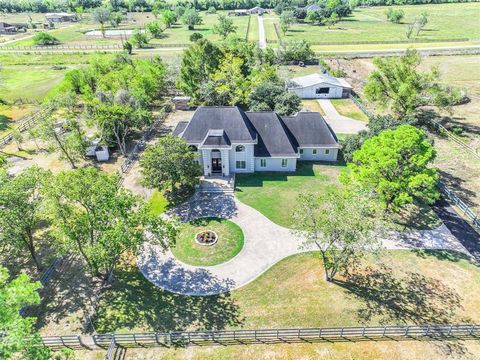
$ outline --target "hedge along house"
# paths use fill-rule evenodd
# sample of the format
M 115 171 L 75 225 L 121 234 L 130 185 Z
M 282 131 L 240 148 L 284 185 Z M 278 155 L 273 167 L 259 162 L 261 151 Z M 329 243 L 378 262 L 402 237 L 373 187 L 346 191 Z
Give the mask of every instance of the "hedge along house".
M 309 75 L 291 79 L 288 88 L 289 91 L 294 93 L 304 99 L 331 98 L 343 98 L 348 97 L 352 89 L 351 85 L 343 78 L 337 78 L 327 74 L 322 74 L 316 73 Z
M 189 122 L 180 122 L 172 133 L 182 138 L 191 146 L 192 151 L 198 152 L 198 160 L 203 170 L 204 176 L 229 176 L 233 173 L 251 173 L 257 171 L 275 171 L 292 172 L 296 170 L 297 160 L 324 161 L 336 161 L 339 147 L 337 139 L 334 133 L 318 112 L 302 112 L 290 117 L 281 117 L 274 112 L 245 112 L 235 106 L 230 107 L 199 107 Z

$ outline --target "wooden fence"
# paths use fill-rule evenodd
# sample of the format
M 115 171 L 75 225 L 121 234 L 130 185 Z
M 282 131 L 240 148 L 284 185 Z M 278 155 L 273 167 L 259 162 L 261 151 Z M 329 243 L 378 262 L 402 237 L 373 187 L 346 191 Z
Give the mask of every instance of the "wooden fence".
M 165 110 L 163 109 L 157 120 L 145 131 L 141 139 L 137 141 L 133 149 L 128 156 L 121 165 L 119 169 L 120 174 L 123 175 L 126 174 L 131 169 L 138 158 L 138 155 L 144 150 L 146 146 L 146 142 L 147 142 L 156 126 L 162 121 L 164 120 L 167 114 Z M 119 183 L 122 183 L 124 179 L 122 175 Z
M 68 51 L 75 50 L 81 51 L 88 50 L 119 50 L 123 51 L 123 47 L 122 44 L 113 44 L 103 45 L 93 44 L 91 45 L 59 45 L 37 46 L 4 46 L 0 45 L 0 51 L 4 51 L 8 52 L 15 51 L 20 51 L 24 52 L 29 51 L 34 52 L 38 51 L 42 52 L 55 51 L 70 50 Z M 174 43 L 172 44 L 148 44 L 141 49 L 169 48 L 183 48 L 191 45 L 187 43 Z
M 463 213 L 472 223 L 480 231 L 480 219 L 478 215 L 463 201 L 451 190 L 447 186 L 441 182 L 439 182 L 439 187 L 442 192 L 459 208 L 460 208 Z
M 90 336 L 47 336 L 42 338 L 45 346 L 54 349 L 68 348 L 75 349 L 108 349 L 110 354 L 112 348 L 117 347 L 133 348 L 138 347 L 175 347 L 250 344 L 264 344 L 310 342 L 370 341 L 375 340 L 395 340 L 430 339 L 437 340 L 478 338 L 480 334 L 480 324 L 426 324 L 424 325 L 399 325 L 308 328 L 261 329 L 251 330 L 225 330 L 157 332 L 118 334 L 97 334 Z
M 40 110 L 21 119 L 15 129 L 11 131 L 2 137 L 0 139 L 0 148 L 8 144 L 14 137 L 14 131 L 18 131 L 22 132 L 29 129 L 34 126 L 40 117 L 50 110 L 45 109 L 44 110 Z
M 460 208 L 463 213 L 472 223 L 476 228 L 480 230 L 480 218 L 472 209 L 441 181 L 440 180 L 438 185 L 443 194 L 447 196 L 450 201 Z M 467 150 L 480 159 L 480 154 L 474 149 L 470 146 L 462 141 L 456 136 L 442 125 L 434 120 L 429 121 L 441 134 L 446 135 L 450 139 L 462 146 Z M 352 101 L 359 107 L 362 112 L 369 117 L 373 116 L 364 105 L 359 97 L 355 95 L 350 94 L 349 96 Z

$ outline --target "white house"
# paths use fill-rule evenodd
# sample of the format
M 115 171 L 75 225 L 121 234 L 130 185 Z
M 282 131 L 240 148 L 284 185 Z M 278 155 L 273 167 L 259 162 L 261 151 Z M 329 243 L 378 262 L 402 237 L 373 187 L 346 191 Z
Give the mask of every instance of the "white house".
M 348 97 L 352 89 L 351 85 L 343 78 L 337 78 L 327 74 L 316 73 L 309 75 L 291 79 L 288 88 L 289 91 L 295 93 L 300 97 L 305 99 L 328 98 L 341 98 Z
M 185 139 L 193 151 L 198 152 L 198 160 L 205 176 L 228 176 L 232 173 L 251 173 L 255 171 L 277 171 L 292 172 L 296 170 L 297 160 L 324 161 L 336 161 L 339 147 L 337 139 L 334 133 L 318 112 L 301 112 L 294 116 L 286 117 L 281 117 L 274 112 L 245 112 L 235 106 L 230 107 L 198 107 L 190 121 L 180 122 L 172 133 Z
M 66 13 L 60 12 L 62 13 L 47 13 L 45 16 L 46 20 L 52 22 L 56 23 L 63 22 L 74 22 L 78 21 L 77 16 L 74 14 Z
M 262 14 L 266 13 L 266 9 L 263 8 L 259 6 L 256 6 L 248 10 L 250 14 L 255 14 L 264 15 Z

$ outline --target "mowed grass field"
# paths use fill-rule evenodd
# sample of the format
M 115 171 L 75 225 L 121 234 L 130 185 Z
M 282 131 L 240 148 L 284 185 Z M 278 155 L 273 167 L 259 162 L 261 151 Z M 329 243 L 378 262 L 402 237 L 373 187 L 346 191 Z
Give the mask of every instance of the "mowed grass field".
M 100 36 L 86 36 L 87 31 L 99 30 L 99 25 L 93 21 L 89 17 L 85 17 L 81 22 L 64 25 L 60 28 L 49 31 L 55 37 L 64 45 L 76 46 L 101 45 L 111 45 L 115 44 L 122 45 L 122 39 L 118 36 L 108 36 L 104 38 Z M 165 30 L 160 38 L 152 38 L 149 43 L 152 44 L 190 44 L 190 35 L 195 32 L 201 33 L 204 37 L 214 41 L 221 40 L 220 36 L 213 33 L 213 27 L 218 21 L 218 15 L 228 13 L 225 11 L 220 11 L 216 14 L 208 14 L 205 12 L 201 12 L 202 24 L 196 25 L 194 30 L 188 30 L 187 26 L 182 23 L 181 19 L 171 27 Z M 143 29 L 148 22 L 155 21 L 155 16 L 151 13 L 129 13 L 125 21 L 121 23 L 118 29 Z M 232 16 L 236 28 L 236 35 L 244 39 L 246 35 L 249 18 L 248 16 Z M 34 44 L 32 37 L 10 44 L 13 46 L 33 46 Z M 252 22 L 257 20 L 256 17 L 252 17 Z M 113 28 L 110 26 L 106 26 L 107 30 Z M 124 36 L 123 41 L 127 38 Z
M 406 6 L 395 6 L 391 8 L 401 9 L 406 13 L 402 24 L 394 24 L 386 20 L 385 11 L 390 7 L 356 8 L 350 17 L 343 20 L 331 27 L 314 25 L 307 23 L 293 25 L 286 35 L 280 34 L 284 39 L 303 39 L 315 43 L 329 42 L 384 41 L 402 41 L 407 40 L 405 30 L 408 23 L 412 23 L 423 12 L 428 13 L 429 22 L 416 38 L 418 40 L 465 39 L 480 39 L 480 28 L 479 24 L 480 12 L 480 3 L 457 3 L 455 4 L 438 4 Z M 279 40 L 273 26 L 279 22 L 278 17 L 273 14 L 269 14 L 265 16 L 266 35 L 268 40 Z
M 316 252 L 293 256 L 283 260 L 251 283 L 230 293 L 207 297 L 187 297 L 166 292 L 152 285 L 141 274 L 133 263 L 119 267 L 112 287 L 102 296 L 94 322 L 97 332 L 156 331 L 207 329 L 237 329 L 346 326 L 384 324 L 469 322 L 474 323 L 480 321 L 480 295 L 477 290 L 480 283 L 480 269 L 460 254 L 439 251 L 423 252 L 397 250 L 385 252 L 380 258 L 369 258 L 359 263 L 355 275 L 341 276 L 333 283 L 325 282 L 320 257 Z M 275 359 L 322 358 L 321 353 L 333 359 L 404 359 L 479 358 L 480 348 L 475 342 L 455 343 L 454 347 L 426 342 L 370 342 L 355 343 L 313 344 L 283 344 L 263 346 L 237 346 L 167 350 L 127 350 L 131 360 L 142 353 L 144 359 L 172 358 L 179 359 L 236 359 L 269 358 Z M 455 352 L 460 350 L 461 357 Z
M 24 103 L 31 103 L 41 101 L 54 86 L 61 82 L 68 69 L 55 70 L 48 66 L 41 65 L 39 66 L 30 66 L 21 65 L 17 66 L 3 66 L 0 73 L 1 84 L 0 82 L 0 99 L 10 102 L 14 102 L 20 100 Z

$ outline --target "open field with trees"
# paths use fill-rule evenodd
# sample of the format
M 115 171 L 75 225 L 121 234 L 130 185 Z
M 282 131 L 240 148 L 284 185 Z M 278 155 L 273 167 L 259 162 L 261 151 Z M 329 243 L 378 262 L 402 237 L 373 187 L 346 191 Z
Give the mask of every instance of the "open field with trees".
M 134 265 L 121 267 L 118 272 L 118 281 L 105 295 L 101 302 L 94 322 L 98 331 L 167 331 L 171 329 L 240 328 L 250 329 L 254 328 L 338 326 L 345 324 L 367 324 L 458 321 L 478 321 L 478 296 L 476 288 L 480 281 L 480 273 L 477 267 L 470 263 L 459 254 L 439 251 L 425 252 L 395 251 L 388 252 L 379 259 L 368 258 L 361 262 L 357 275 L 341 277 L 334 284 L 323 281 L 321 261 L 316 253 L 294 256 L 284 260 L 264 274 L 254 282 L 229 294 L 202 298 L 181 296 L 165 292 L 151 285 L 138 271 Z M 155 358 L 161 356 L 177 358 L 190 354 L 195 358 L 245 358 L 246 354 L 260 356 L 266 351 L 274 354 L 295 357 L 301 354 L 314 354 L 326 345 L 287 344 L 281 345 L 244 347 L 238 346 L 221 348 L 172 350 L 163 353 L 158 350 L 143 350 Z M 414 357 L 419 354 L 431 353 L 433 358 L 446 356 L 447 347 L 425 343 L 409 344 L 367 342 L 355 344 L 349 343 L 348 350 L 368 359 L 370 355 L 386 360 L 385 346 L 395 352 L 395 359 L 405 359 Z M 473 359 L 479 350 L 473 343 L 456 343 L 454 347 L 465 352 L 448 354 L 454 359 L 462 356 Z M 342 344 L 330 345 L 330 353 L 342 353 L 347 350 Z M 430 299 L 430 290 L 437 295 Z
M 108 31 L 112 30 L 119 31 L 133 31 L 136 29 L 144 30 L 147 24 L 153 22 L 163 23 L 161 18 L 156 18 L 154 14 L 150 13 L 129 13 L 118 25 L 114 27 L 108 22 L 104 25 L 107 32 L 106 37 L 102 37 L 101 34 L 94 36 L 85 35 L 90 31 L 99 31 L 99 25 L 90 14 L 86 15 L 80 22 L 67 25 L 57 29 L 50 30 L 48 33 L 57 38 L 61 45 L 77 46 L 94 45 L 111 45 L 115 44 L 121 46 L 131 35 L 129 32 L 114 36 L 108 35 Z M 205 12 L 198 12 L 202 20 L 201 24 L 195 26 L 193 30 L 189 30 L 187 25 L 183 23 L 181 17 L 173 24 L 162 31 L 159 36 L 153 37 L 149 40 L 149 44 L 189 44 L 191 35 L 196 32 L 213 41 L 220 40 L 220 35 L 213 33 L 213 27 L 218 21 L 218 17 L 222 14 L 226 15 L 227 11 L 219 11 L 213 14 Z M 245 40 L 249 16 L 230 16 L 236 28 L 235 34 Z M 35 45 L 33 38 L 28 38 L 11 44 L 11 46 L 31 46 Z M 252 23 L 257 20 L 256 17 L 252 17 Z
M 471 56 L 439 56 L 425 57 L 422 62 L 421 69 L 426 69 L 433 66 L 437 66 L 440 72 L 440 82 L 445 85 L 454 86 L 465 92 L 470 100 L 466 103 L 453 106 L 450 113 L 442 110 L 439 115 L 439 121 L 458 136 L 460 140 L 468 144 L 479 152 L 480 148 L 480 93 L 479 83 L 480 65 L 480 57 L 476 55 Z M 436 135 L 434 136 L 437 153 L 435 164 L 439 167 L 442 178 L 462 199 L 478 213 L 480 213 L 480 178 L 478 177 L 480 160 L 461 146 L 449 139 L 440 137 Z M 348 79 L 373 112 L 376 107 L 368 102 L 363 94 L 364 81 L 374 68 L 371 59 L 342 60 L 330 61 L 331 67 L 336 67 L 339 63 L 341 68 L 346 71 Z
M 294 23 L 283 37 L 280 31 L 280 36 L 285 39 L 304 39 L 314 43 L 341 42 L 364 42 L 373 41 L 377 42 L 406 41 L 405 31 L 407 24 L 411 23 L 424 12 L 428 13 L 428 23 L 418 36 L 412 37 L 412 42 L 426 40 L 430 41 L 444 39 L 480 39 L 480 30 L 477 23 L 480 12 L 480 3 L 463 3 L 461 4 L 446 4 L 403 6 L 394 7 L 405 11 L 405 17 L 399 25 L 388 21 L 385 12 L 388 8 L 384 7 L 358 8 L 354 9 L 352 15 L 329 27 L 309 24 L 306 20 L 304 24 Z M 265 23 L 267 40 L 274 41 L 279 40 L 273 24 L 279 25 L 279 18 L 273 14 L 267 14 L 265 18 Z
M 480 164 L 421 122 L 421 115 L 432 112 L 461 139 L 478 148 L 480 139 L 478 56 L 442 57 L 421 60 L 414 51 L 403 57 L 372 60 L 325 60 L 332 70 L 343 70 L 357 92 L 377 114 L 367 119 L 350 99 L 332 101 L 341 114 L 368 122 L 367 130 L 356 136 L 339 136 L 345 141 L 341 159 L 334 164 L 299 162 L 296 172 L 237 174 L 234 196 L 283 228 L 280 239 L 318 250 L 286 257 L 265 267 L 240 288 L 214 296 L 185 296 L 166 291 L 147 280 L 148 271 L 157 272 L 158 261 L 150 268 L 140 267 L 145 241 L 189 264 L 216 265 L 238 256 L 249 239 L 246 223 L 256 216 L 274 231 L 280 229 L 252 210 L 244 219 L 230 215 L 223 209 L 209 209 L 215 202 L 206 195 L 204 204 L 193 201 L 178 209 L 180 216 L 218 211 L 209 218 L 182 223 L 166 211 L 192 197 L 201 175 L 197 150 L 180 137 L 167 134 L 179 121 L 191 119 L 192 111 L 173 111 L 170 98 L 179 94 L 190 96 L 192 106 L 235 106 L 254 111 L 272 111 L 288 116 L 304 108 L 319 112 L 317 100 L 302 100 L 286 90 L 286 78 L 320 71 L 318 66 L 303 67 L 282 65 L 310 59 L 314 55 L 306 44 L 283 44 L 278 51 L 257 49 L 257 16 L 218 17 L 228 10 L 201 12 L 202 25 L 193 10 L 185 10 L 186 16 L 160 31 L 154 20 L 170 13 L 132 13 L 116 28 L 133 29 L 150 23 L 148 44 L 142 31 L 132 35 L 132 46 L 145 48 L 131 53 L 132 47 L 116 54 L 0 54 L 0 100 L 0 135 L 15 128 L 15 122 L 27 113 L 41 107 L 45 111 L 32 129 L 16 135 L 0 154 L 0 303 L 14 304 L 0 314 L 0 334 L 17 335 L 21 340 L 6 351 L 22 352 L 33 348 L 28 341 L 38 341 L 38 336 L 122 332 L 440 323 L 480 323 L 480 268 L 472 258 L 458 251 L 418 250 L 431 242 L 456 240 L 433 235 L 442 223 L 430 206 L 441 196 L 437 187 L 439 177 L 471 205 L 478 206 Z M 235 346 L 211 348 L 128 349 L 125 358 L 229 359 L 326 357 L 401 360 L 420 358 L 478 359 L 480 355 L 479 341 L 405 341 Z M 454 37 L 463 32 L 480 37 L 471 20 L 480 6 L 471 3 L 402 7 L 405 17 L 385 16 L 385 8 L 356 9 L 353 16 L 327 26 L 294 24 L 286 32 L 286 39 L 339 39 L 380 37 L 382 41 L 403 36 L 406 23 L 427 9 L 430 18 L 418 37 L 442 39 L 450 30 Z M 44 33 L 43 40 L 70 44 L 122 42 L 118 39 L 99 36 L 90 41 L 84 34 L 87 29 L 111 30 L 114 18 L 99 21 L 87 20 Z M 178 43 L 190 44 L 179 59 L 176 51 L 167 51 L 159 58 L 147 45 Z M 200 247 L 195 241 L 197 233 L 207 230 L 218 232 L 220 247 Z M 43 288 L 36 281 L 56 257 L 64 260 Z M 86 154 L 98 144 L 109 148 L 111 158 L 104 163 Z M 397 242 L 403 230 L 415 236 L 419 244 Z M 102 358 L 104 352 L 78 352 L 78 358 Z M 36 360 L 53 358 L 44 347 L 34 347 L 43 354 L 29 357 Z M 196 281 L 188 272 L 179 274 L 169 268 L 168 276 L 187 276 L 187 281 Z M 464 88 L 471 101 L 458 106 Z M 207 280 L 208 269 L 197 269 L 201 281 Z M 449 6 L 459 9 L 453 22 Z M 0 342 L 0 358 L 5 352 L 5 342 Z M 22 333 L 8 331 L 21 324 Z M 388 77 L 393 68 L 400 77 Z M 268 246 L 280 248 L 274 238 Z M 276 16 L 265 14 L 267 24 Z M 33 37 L 17 44 L 32 44 Z M 238 36 L 228 36 L 234 26 Z M 438 64 L 441 74 L 431 69 Z M 130 10 L 138 10 L 133 1 Z M 135 158 L 134 164 L 123 161 Z

